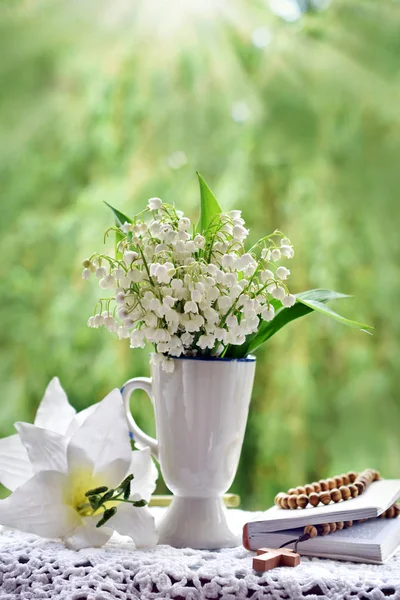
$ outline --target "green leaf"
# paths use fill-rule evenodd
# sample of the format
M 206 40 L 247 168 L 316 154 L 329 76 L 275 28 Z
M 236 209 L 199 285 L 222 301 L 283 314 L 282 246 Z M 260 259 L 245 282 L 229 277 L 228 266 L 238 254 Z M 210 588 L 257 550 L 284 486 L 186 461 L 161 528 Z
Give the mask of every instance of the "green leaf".
M 348 319 L 337 313 L 320 301 L 297 296 L 299 302 L 315 311 L 319 312 L 328 316 L 343 324 L 353 328 L 359 329 L 367 333 L 371 333 L 367 330 L 374 329 L 371 326 L 364 324 Z
M 110 208 L 114 215 L 115 220 L 115 224 L 120 228 L 125 222 L 132 223 L 132 221 L 130 218 L 120 211 L 111 206 L 109 203 L 105 202 L 106 205 Z M 118 246 L 119 242 L 123 239 L 123 235 L 120 231 L 116 231 L 115 240 L 115 254 L 116 258 L 120 258 L 118 257 L 122 255 L 118 251 Z
M 330 290 L 322 289 L 313 289 L 297 294 L 296 297 L 299 301 L 306 300 L 311 300 L 325 303 L 326 302 L 333 300 L 352 297 L 352 296 L 338 292 Z
M 131 219 L 123 213 L 120 211 L 111 206 L 109 203 L 105 202 L 106 205 L 110 208 L 113 213 L 115 218 L 115 222 L 118 227 L 122 226 L 125 222 L 132 223 L 132 219 Z
M 230 346 L 229 351 L 225 354 L 225 358 L 242 358 L 255 351 L 258 347 L 264 343 L 278 331 L 289 322 L 312 312 L 313 309 L 299 302 L 292 307 L 280 309 L 276 314 L 273 320 L 269 322 L 262 321 L 260 326 L 257 332 L 246 337 L 246 340 L 244 344 L 240 346 Z
M 341 323 L 351 327 L 359 329 L 368 333 L 367 329 L 372 329 L 372 327 L 348 319 L 335 312 L 325 305 L 326 302 L 337 299 L 348 298 L 348 295 L 343 294 L 329 290 L 319 289 L 314 289 L 296 295 L 297 301 L 295 305 L 289 308 L 281 308 L 276 314 L 273 320 L 269 322 L 262 322 L 257 333 L 247 336 L 245 343 L 240 346 L 231 346 L 225 356 L 227 358 L 242 358 L 253 352 L 282 328 L 290 322 L 315 311 L 319 312 L 336 320 Z
M 203 234 L 207 229 L 215 216 L 216 216 L 223 212 L 213 193 L 201 175 L 197 171 L 198 181 L 199 179 L 201 205 L 200 214 L 200 218 L 196 228 L 196 231 Z

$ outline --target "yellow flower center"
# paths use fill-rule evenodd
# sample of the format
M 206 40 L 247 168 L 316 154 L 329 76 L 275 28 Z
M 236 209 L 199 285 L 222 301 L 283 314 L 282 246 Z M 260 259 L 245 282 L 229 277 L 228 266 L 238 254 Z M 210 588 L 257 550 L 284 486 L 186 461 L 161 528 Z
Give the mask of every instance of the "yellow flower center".
M 83 468 L 73 471 L 70 475 L 70 488 L 68 491 L 68 503 L 82 516 L 89 516 L 93 514 L 93 510 L 88 499 L 85 495 L 88 490 L 98 487 L 103 484 L 98 477 L 94 477 L 92 471 Z

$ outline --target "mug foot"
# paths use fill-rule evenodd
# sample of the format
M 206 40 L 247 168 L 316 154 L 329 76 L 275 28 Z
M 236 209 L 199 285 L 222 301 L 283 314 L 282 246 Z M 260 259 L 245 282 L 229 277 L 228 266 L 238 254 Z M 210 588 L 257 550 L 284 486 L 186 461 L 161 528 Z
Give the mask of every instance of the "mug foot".
M 164 544 L 179 548 L 189 547 L 196 549 L 206 549 L 210 550 L 237 546 L 241 544 L 241 535 L 231 531 L 228 525 L 226 517 L 226 510 L 222 498 L 195 498 L 175 496 L 170 507 L 158 526 L 159 536 L 159 544 Z

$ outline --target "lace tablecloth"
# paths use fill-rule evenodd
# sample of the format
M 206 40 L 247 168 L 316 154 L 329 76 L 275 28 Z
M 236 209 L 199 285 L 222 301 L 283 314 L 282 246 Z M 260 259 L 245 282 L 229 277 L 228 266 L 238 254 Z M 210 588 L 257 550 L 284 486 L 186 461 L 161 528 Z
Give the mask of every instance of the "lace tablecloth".
M 140 552 L 125 538 L 114 539 L 103 548 L 82 550 L 78 552 L 68 550 L 60 543 L 4 529 L 0 534 L 0 600 L 33 600 L 48 599 L 71 600 L 153 600 L 164 598 L 177 600 L 234 599 L 303 599 L 312 600 L 324 598 L 341 599 L 400 599 L 400 553 L 384 565 L 368 565 L 319 559 L 303 559 L 298 568 L 278 568 L 263 574 L 257 574 L 252 569 L 252 555 L 242 547 L 217 551 L 202 551 L 190 549 L 176 549 L 166 546 Z M 231 510 L 230 517 L 237 527 L 255 517 L 255 513 Z

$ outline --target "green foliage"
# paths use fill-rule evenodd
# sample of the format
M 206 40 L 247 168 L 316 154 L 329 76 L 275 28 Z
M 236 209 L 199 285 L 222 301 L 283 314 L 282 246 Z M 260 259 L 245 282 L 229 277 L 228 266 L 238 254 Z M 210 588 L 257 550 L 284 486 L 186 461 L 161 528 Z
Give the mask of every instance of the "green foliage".
M 362 331 L 370 333 L 368 330 L 373 329 L 372 326 L 360 323 L 356 321 L 348 319 L 337 313 L 327 306 L 325 306 L 325 302 L 335 298 L 346 297 L 346 295 L 336 293 L 328 290 L 327 298 L 321 292 L 325 290 L 311 290 L 297 294 L 297 300 L 301 303 L 315 311 L 332 318 L 338 322 L 349 327 L 362 330 Z M 313 293 L 317 291 L 317 294 Z
M 121 257 L 119 252 L 118 247 L 119 242 L 123 239 L 123 235 L 119 229 L 125 223 L 132 223 L 132 220 L 117 209 L 116 209 L 107 202 L 105 200 L 105 203 L 111 210 L 114 216 L 116 228 L 115 233 L 115 257 L 117 258 Z
M 278 491 L 333 473 L 373 466 L 387 476 L 399 477 L 400 377 L 398 366 L 400 330 L 398 265 L 400 261 L 398 238 L 400 174 L 397 147 L 400 122 L 398 73 L 400 5 L 392 0 L 334 0 L 326 10 L 304 15 L 299 22 L 287 23 L 270 14 L 266 3 L 238 1 L 230 13 L 207 14 L 213 3 L 204 3 L 204 13 L 191 12 L 192 3 L 172 3 L 167 15 L 156 9 L 155 0 L 144 4 L 98 2 L 64 3 L 23 1 L 0 5 L 0 69 L 0 176 L 1 198 L 0 241 L 0 315 L 1 435 L 11 434 L 15 420 L 31 420 L 48 380 L 58 374 L 75 407 L 84 408 L 130 377 L 148 374 L 148 351 L 134 351 L 105 331 L 86 328 L 99 291 L 80 280 L 81 261 L 103 242 L 100 233 L 111 224 L 103 200 L 131 215 L 139 212 L 153 195 L 180 206 L 192 217 L 197 215 L 198 195 L 193 174 L 200 170 L 225 209 L 242 208 L 254 242 L 275 227 L 287 233 L 297 252 L 290 266 L 292 291 L 316 288 L 340 289 L 354 295 L 358 316 L 375 327 L 374 336 L 363 336 L 315 315 L 284 328 L 257 352 L 257 373 L 241 465 L 232 490 L 240 493 L 247 508 L 264 508 Z M 154 435 L 151 405 L 139 391 L 131 404 L 139 425 Z
M 326 302 L 337 299 L 346 298 L 350 296 L 329 290 L 316 289 L 300 293 L 296 295 L 297 301 L 295 305 L 289 308 L 279 308 L 276 313 L 275 318 L 269 322 L 261 322 L 258 332 L 254 334 L 247 336 L 246 341 L 242 346 L 231 346 L 225 356 L 227 358 L 242 358 L 254 352 L 283 327 L 292 321 L 315 311 L 330 317 L 347 326 L 363 330 L 372 329 L 372 327 L 350 320 L 338 314 L 325 305 Z
M 126 223 L 132 223 L 132 221 L 129 217 L 125 215 L 120 211 L 112 206 L 107 202 L 104 203 L 111 209 L 111 210 L 114 215 L 115 221 L 116 226 L 120 227 Z
M 199 222 L 196 229 L 200 233 L 206 232 L 215 217 L 217 217 L 222 211 L 213 193 L 201 175 L 197 172 L 200 189 L 200 215 Z

